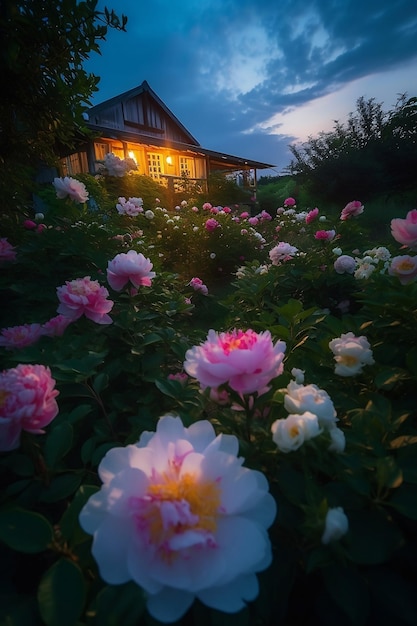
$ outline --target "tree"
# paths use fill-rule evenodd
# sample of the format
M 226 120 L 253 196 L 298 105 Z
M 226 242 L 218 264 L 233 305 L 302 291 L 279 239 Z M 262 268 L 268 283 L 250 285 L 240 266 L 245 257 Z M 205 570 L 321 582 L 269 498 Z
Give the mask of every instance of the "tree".
M 2 41 L 0 75 L 2 94 L 0 105 L 0 192 L 4 208 L 15 209 L 25 198 L 33 183 L 33 176 L 40 163 L 55 165 L 59 149 L 72 147 L 76 138 L 86 133 L 83 114 L 91 105 L 90 98 L 97 89 L 98 77 L 85 71 L 83 65 L 92 52 L 99 53 L 99 42 L 105 39 L 109 27 L 124 30 L 128 19 L 122 15 L 120 19 L 112 10 L 97 11 L 97 0 L 0 0 L 0 36 Z
M 415 172 L 417 164 L 417 98 L 409 98 L 404 94 L 398 98 L 393 110 L 384 112 L 382 103 L 378 103 L 372 98 L 366 101 L 363 96 L 357 100 L 355 113 L 350 113 L 347 122 L 335 121 L 333 131 L 319 133 L 317 137 L 309 137 L 307 142 L 289 147 L 295 159 L 291 163 L 288 169 L 291 174 L 299 177 L 316 196 L 328 200 L 338 200 L 342 197 L 348 197 L 354 192 L 362 197 L 381 192 L 392 193 L 415 186 Z

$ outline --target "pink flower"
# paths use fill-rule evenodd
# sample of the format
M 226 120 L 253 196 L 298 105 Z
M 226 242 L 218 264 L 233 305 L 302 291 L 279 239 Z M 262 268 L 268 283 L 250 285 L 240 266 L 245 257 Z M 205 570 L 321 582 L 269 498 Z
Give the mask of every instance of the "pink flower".
M 335 230 L 319 230 L 314 234 L 315 239 L 320 240 L 325 240 L 330 241 L 334 239 L 335 235 Z
M 342 274 L 346 273 L 353 274 L 356 268 L 356 262 L 354 258 L 348 255 L 341 255 L 335 260 L 334 264 L 334 268 L 337 273 Z
M 116 206 L 117 211 L 121 215 L 127 215 L 131 217 L 134 217 L 143 212 L 143 202 L 142 198 L 138 198 L 134 197 L 127 200 L 125 197 L 119 197 Z
M 14 246 L 8 242 L 7 238 L 0 238 L 0 261 L 12 261 L 16 259 L 16 252 Z
M 219 208 L 217 207 L 213 207 L 210 209 L 210 213 L 214 214 L 218 214 L 219 212 Z
M 360 201 L 355 200 L 348 203 L 342 211 L 340 216 L 340 220 L 344 221 L 353 217 L 360 215 L 364 211 L 364 207 Z
M 219 222 L 215 219 L 214 218 L 210 218 L 206 221 L 205 226 L 206 230 L 207 230 L 210 232 L 214 231 L 218 226 L 220 226 Z
M 241 213 L 240 216 L 241 219 L 247 219 L 249 216 L 249 212 L 245 211 Z
M 71 323 L 71 319 L 63 315 L 58 315 L 45 322 L 42 326 L 42 334 L 52 337 L 62 336 L 67 327 Z
M 284 206 L 289 207 L 295 206 L 296 205 L 296 201 L 293 197 L 289 197 L 284 200 Z
M 400 283 L 404 285 L 414 281 L 417 276 L 417 257 L 412 257 L 408 255 L 403 255 L 392 258 L 391 263 L 388 269 L 388 275 L 395 276 L 399 279 Z
M 248 219 L 248 223 L 252 226 L 256 226 L 259 223 L 259 219 L 256 217 L 251 217 Z
M 207 202 L 202 205 L 203 210 L 210 210 L 212 207 L 211 203 Z
M 244 459 L 239 456 L 239 442 L 234 435 L 221 434 L 217 436 L 209 420 L 200 420 L 186 428 L 179 417 L 164 415 L 158 422 L 156 432 L 145 431 L 137 444 L 110 449 L 101 461 L 98 472 L 104 486 L 91 496 L 80 512 L 79 520 L 82 528 L 93 537 L 92 552 L 103 580 L 112 585 L 124 584 L 131 580 L 145 591 L 148 612 L 161 623 L 172 623 L 180 619 L 197 599 L 208 607 L 234 614 L 245 607 L 247 601 L 254 600 L 259 590 L 256 573 L 267 568 L 273 558 L 267 530 L 276 516 L 276 504 L 268 489 L 268 482 L 262 473 L 242 466 Z
M 188 380 L 188 376 L 186 373 L 182 372 L 176 372 L 178 373 L 168 375 L 168 380 L 175 380 L 179 382 L 180 382 L 184 387 Z
M 278 265 L 282 261 L 286 261 L 292 259 L 294 255 L 299 251 L 295 246 L 291 246 L 289 243 L 283 242 L 279 242 L 275 247 L 270 250 L 269 255 L 273 265 Z
M 286 344 L 279 340 L 274 345 L 269 331 L 257 333 L 250 329 L 245 332 L 241 330 L 217 334 L 214 330 L 210 330 L 206 341 L 199 346 L 195 346 L 187 351 L 185 357 L 184 368 L 187 373 L 197 379 L 202 387 L 212 387 L 216 388 L 227 383 L 234 390 L 241 394 L 263 393 L 267 384 L 282 373 L 284 355 Z
M 91 280 L 89 276 L 71 281 L 66 281 L 65 285 L 57 288 L 57 293 L 60 304 L 57 310 L 58 313 L 66 316 L 72 321 L 80 318 L 83 314 L 89 319 L 100 324 L 109 324 L 113 322 L 107 314 L 112 308 L 115 302 L 107 299 L 109 293 L 107 289 L 99 284 L 98 281 Z
M 207 287 L 200 278 L 196 277 L 193 277 L 189 283 L 189 287 L 190 285 L 195 291 L 199 291 L 204 295 L 208 295 L 208 289 Z
M 25 228 L 29 230 L 33 230 L 37 228 L 37 224 L 32 220 L 25 220 L 23 223 L 24 228 Z
M 225 206 L 224 208 L 223 206 L 223 210 L 226 214 L 230 214 L 231 212 L 231 208 L 227 206 Z
M 262 211 L 259 216 L 261 220 L 270 221 L 272 220 L 272 216 L 267 211 L 263 210 Z
M 391 220 L 391 233 L 395 240 L 400 243 L 407 246 L 413 250 L 417 249 L 417 209 L 408 212 L 405 219 L 397 218 Z
M 0 339 L 0 345 L 10 350 L 13 349 L 19 349 L 36 343 L 43 334 L 42 328 L 40 324 L 34 323 L 36 324 L 26 324 L 2 329 Z
M 20 364 L 18 366 L 0 373 L 0 451 L 8 451 L 16 449 L 20 443 L 20 436 L 22 430 L 37 434 L 43 433 L 42 428 L 51 422 L 56 416 L 58 412 L 58 406 L 55 399 L 59 392 L 54 389 L 55 381 L 51 376 L 50 370 L 42 365 Z
M 53 184 L 56 190 L 56 195 L 58 199 L 63 199 L 68 196 L 72 201 L 80 203 L 84 203 L 88 201 L 89 194 L 84 184 L 77 180 L 70 177 L 66 177 L 62 178 L 54 178 Z
M 305 218 L 305 222 L 308 224 L 312 223 L 318 216 L 319 212 L 319 210 L 318 208 L 314 208 L 314 209 L 308 212 Z
M 149 258 L 145 258 L 144 255 L 133 250 L 130 250 L 126 253 L 121 253 L 115 256 L 114 259 L 108 262 L 107 273 L 107 279 L 111 287 L 116 291 L 121 291 L 126 284 L 130 281 L 134 287 L 147 286 L 151 286 L 152 280 L 156 275 L 152 270 L 153 265 Z

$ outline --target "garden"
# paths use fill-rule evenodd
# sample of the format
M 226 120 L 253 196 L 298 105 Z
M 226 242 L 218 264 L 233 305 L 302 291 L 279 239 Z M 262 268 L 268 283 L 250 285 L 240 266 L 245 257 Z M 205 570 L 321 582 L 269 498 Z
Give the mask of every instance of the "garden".
M 241 204 L 217 205 L 208 198 L 185 198 L 173 207 L 145 176 L 122 174 L 58 178 L 39 187 L 34 212 L 4 214 L 0 236 L 0 358 L 0 481 L 1 624 L 7 626 L 154 626 L 165 623 L 187 626 L 323 626 L 414 626 L 417 622 L 417 411 L 417 208 L 398 204 L 394 218 L 380 214 L 377 232 L 366 219 L 367 203 L 353 197 L 343 198 L 335 210 L 299 205 L 296 197 L 284 197 L 276 209 L 254 211 Z

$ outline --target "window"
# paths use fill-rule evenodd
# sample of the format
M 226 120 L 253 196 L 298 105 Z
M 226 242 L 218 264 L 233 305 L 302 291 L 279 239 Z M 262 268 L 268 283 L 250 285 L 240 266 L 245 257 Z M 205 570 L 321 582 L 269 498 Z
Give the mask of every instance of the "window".
M 147 159 L 148 157 L 148 172 L 150 177 L 157 181 L 162 182 L 161 177 L 164 173 L 163 162 L 163 158 L 161 154 L 148 152 Z
M 180 170 L 180 174 L 181 176 L 185 176 L 189 178 L 195 178 L 194 171 L 194 163 L 193 159 L 186 157 L 181 157 L 179 158 Z

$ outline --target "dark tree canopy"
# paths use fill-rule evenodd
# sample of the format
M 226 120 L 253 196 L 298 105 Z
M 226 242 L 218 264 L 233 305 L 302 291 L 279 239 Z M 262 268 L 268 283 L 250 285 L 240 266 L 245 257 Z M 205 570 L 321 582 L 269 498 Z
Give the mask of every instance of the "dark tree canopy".
M 333 131 L 319 133 L 317 137 L 309 137 L 308 141 L 299 145 L 291 145 L 290 149 L 294 157 L 288 169 L 291 174 L 299 176 L 316 196 L 329 200 L 336 200 L 354 193 L 364 197 L 377 193 L 397 193 L 415 187 L 415 173 L 417 166 L 417 97 L 409 98 L 404 94 L 399 96 L 396 104 L 392 110 L 384 111 L 382 103 L 377 103 L 373 98 L 366 100 L 363 96 L 357 100 L 355 112 L 350 114 L 346 122 L 335 121 Z
M 86 132 L 83 114 L 91 104 L 90 98 L 97 89 L 98 77 L 85 71 L 83 65 L 92 52 L 99 53 L 99 42 L 105 39 L 109 27 L 124 30 L 127 20 L 125 16 L 119 17 L 112 11 L 97 12 L 97 0 L 0 0 L 0 34 L 1 42 L 0 83 L 2 87 L 2 97 L 0 103 L 0 189 L 3 199 L 9 194 L 9 202 L 17 202 L 17 185 L 23 193 L 40 161 L 50 166 L 55 163 L 58 147 L 71 147 L 76 137 Z

